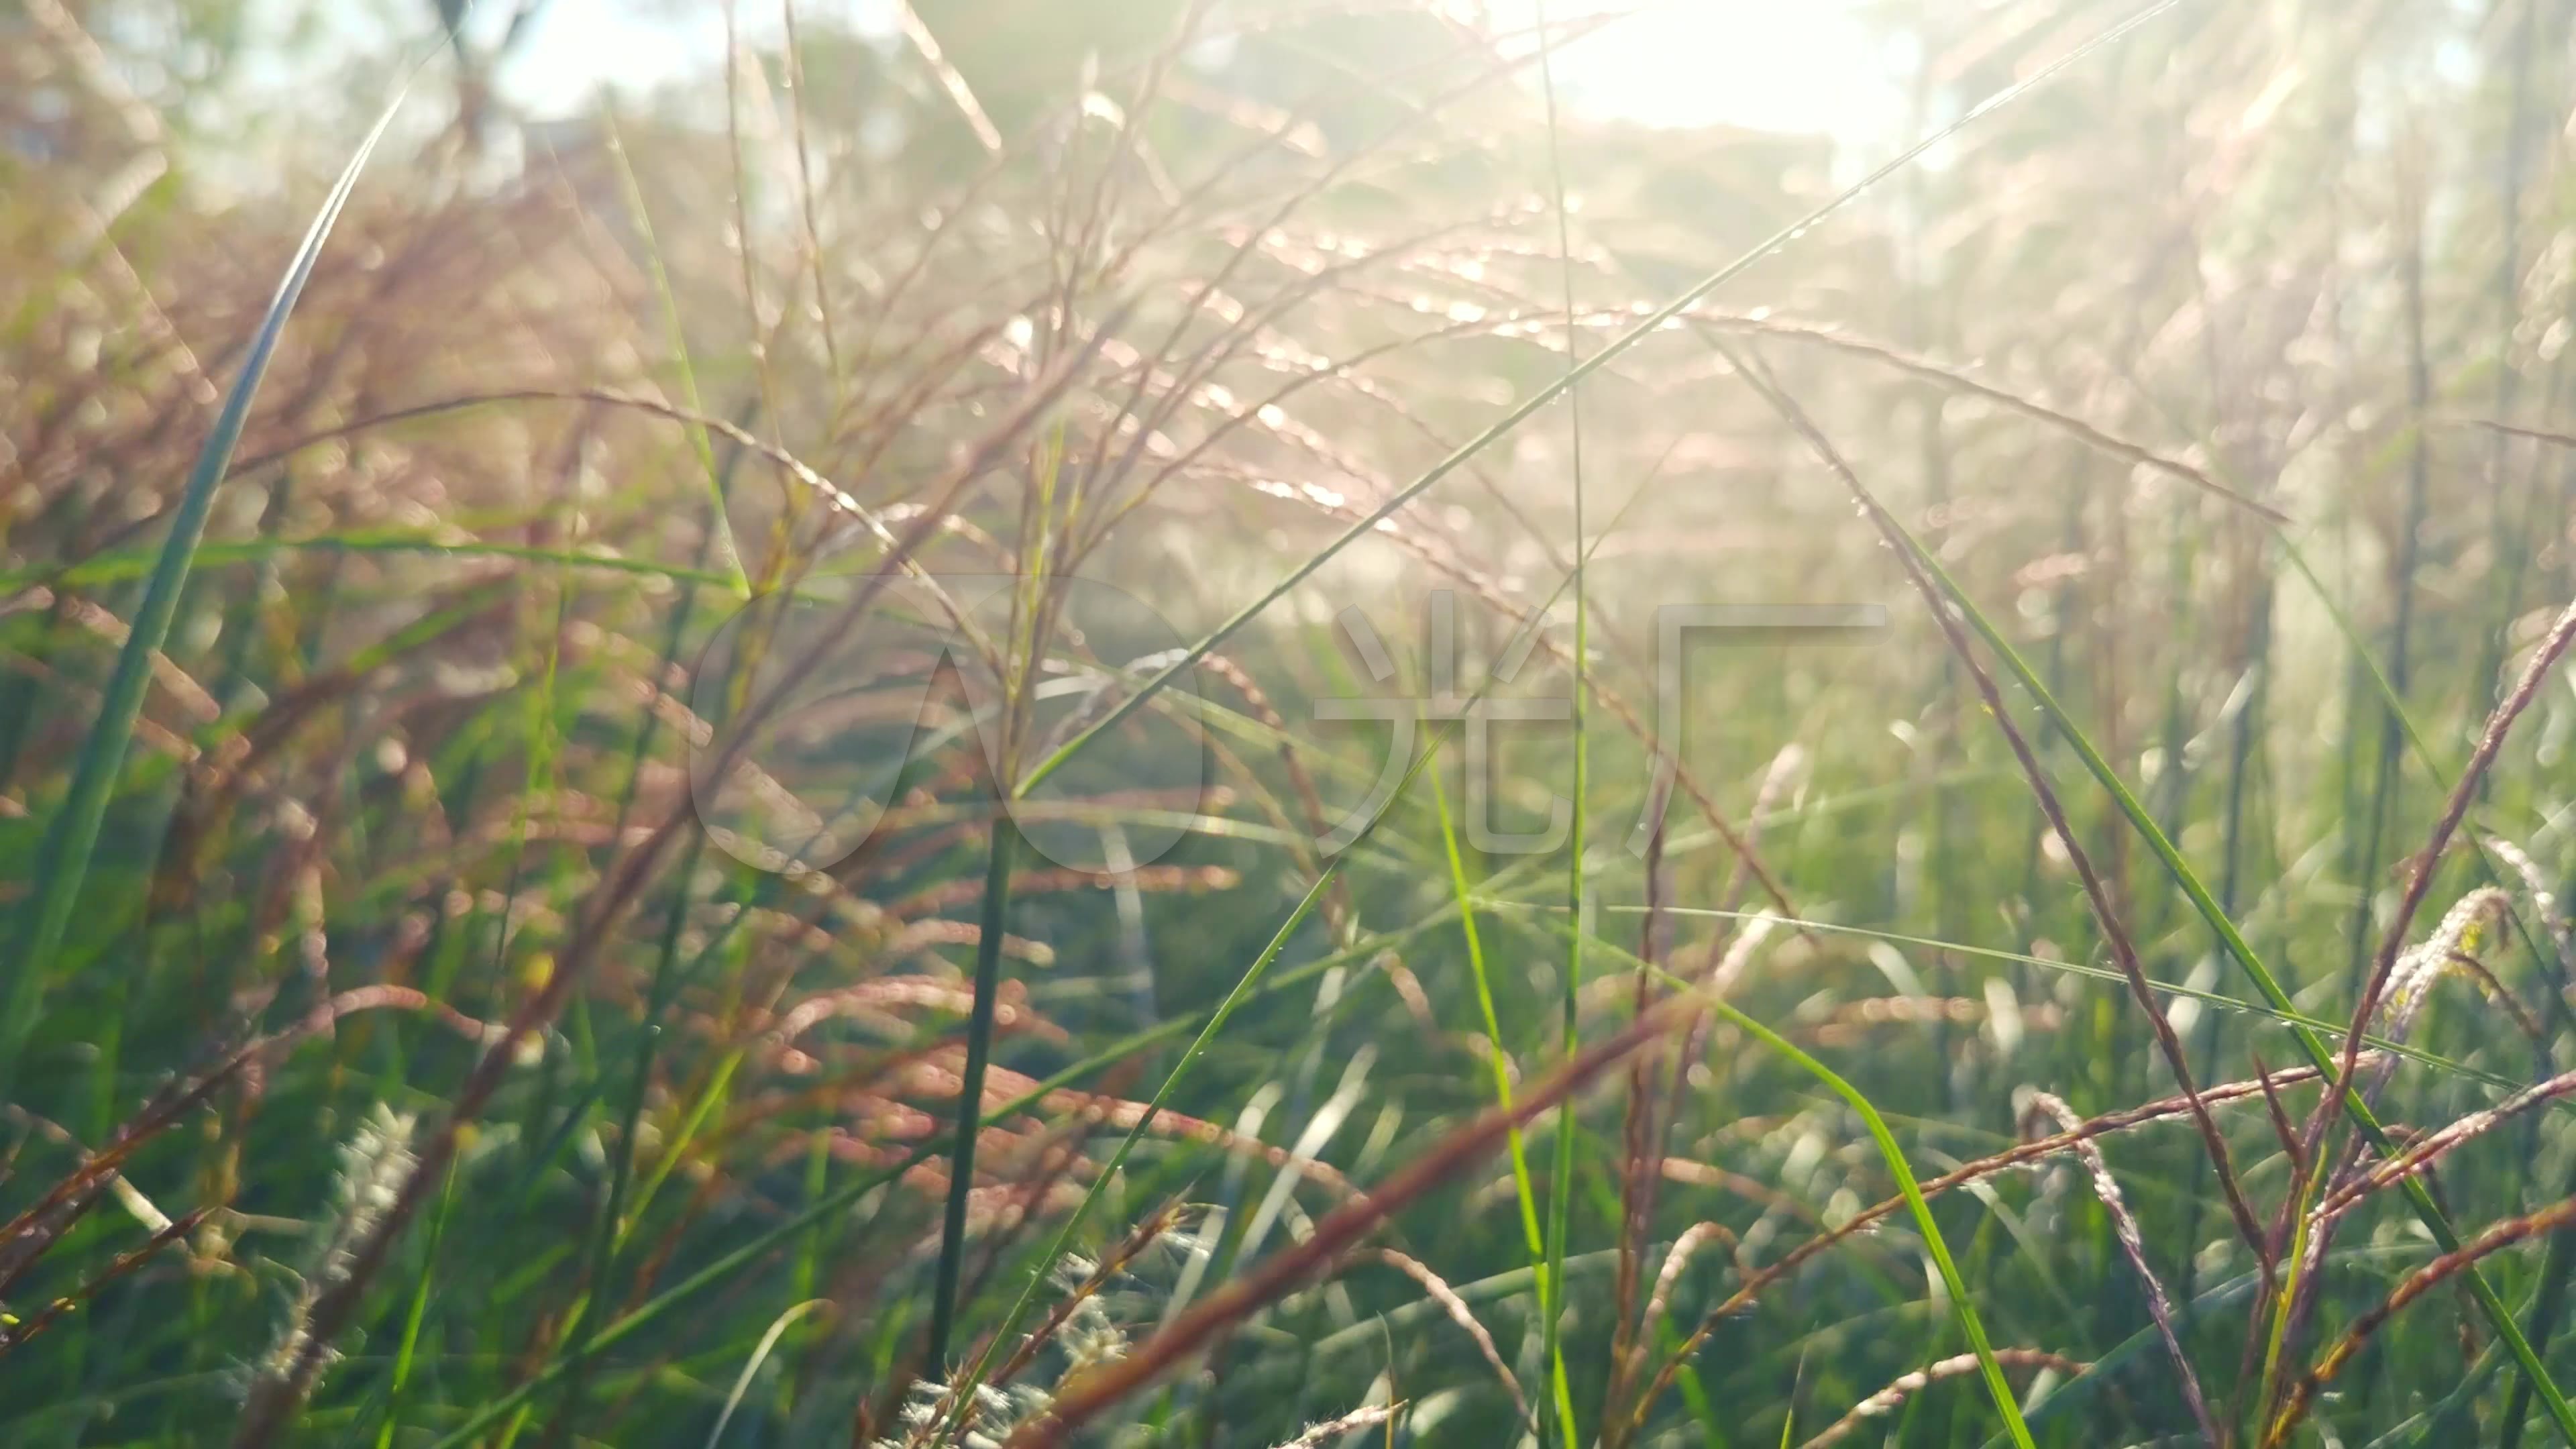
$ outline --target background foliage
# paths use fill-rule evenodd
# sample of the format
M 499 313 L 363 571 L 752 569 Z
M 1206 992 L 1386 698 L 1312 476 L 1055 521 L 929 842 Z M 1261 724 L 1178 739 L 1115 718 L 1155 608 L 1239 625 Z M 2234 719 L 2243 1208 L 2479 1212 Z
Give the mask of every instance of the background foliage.
M 1612 18 L 1396 3 L 921 3 L 907 28 L 745 7 L 701 75 L 653 94 L 525 115 L 499 80 L 527 30 L 493 14 L 297 12 L 216 0 L 24 0 L 0 17 L 0 879 L 8 910 L 0 1435 L 27 1444 L 811 1444 L 906 1438 L 940 1257 L 978 945 L 1007 906 L 956 1345 L 969 1361 L 1033 1279 L 1041 1333 L 968 1442 L 1041 1442 L 1122 1363 L 1157 1372 L 1079 1427 L 1085 1443 L 1985 1443 L 2004 1430 L 1921 1221 L 1898 1207 L 1776 1278 L 1799 1246 L 1898 1196 L 1853 1100 L 1760 1039 L 1753 1023 L 1837 1071 L 1935 1187 L 1961 1167 L 2053 1130 L 2036 1093 L 2093 1119 L 2177 1092 L 2119 964 L 2123 939 L 2205 1086 L 2306 1063 L 2068 736 L 2004 679 L 2115 933 L 1898 551 L 1773 396 L 1829 445 L 2005 635 L 2333 1042 L 2392 929 L 2429 969 L 2371 1024 L 2411 1047 L 2378 1111 L 2402 1142 L 2535 1083 L 2554 1099 L 2575 1038 L 2564 900 L 2576 865 L 2568 675 L 2546 673 L 2488 769 L 2417 913 L 2402 903 L 2480 731 L 2528 668 L 2549 665 L 2576 570 L 2567 351 L 2576 329 L 2565 0 L 2177 3 L 1988 114 L 1974 108 L 2130 16 L 2100 0 L 1867 7 L 1884 50 L 1851 66 L 1908 86 L 1909 136 L 1971 122 L 1585 377 L 1330 558 L 1189 670 L 1216 785 L 1202 800 L 1123 797 L 1088 781 L 1103 843 L 1182 812 L 1168 858 L 1091 876 L 1026 860 L 987 879 L 992 817 L 973 749 L 921 761 L 892 826 L 845 859 L 764 871 L 699 830 L 689 795 L 715 630 L 756 590 L 845 580 L 888 540 L 933 569 L 1023 573 L 1034 602 L 1077 572 L 1138 592 L 1192 640 L 1644 315 L 1812 212 L 1893 147 L 1868 136 L 1657 129 L 1551 104 L 1538 43 L 1581 45 Z M 2442 1276 L 2381 1326 L 2370 1317 L 2437 1255 L 2391 1191 L 2364 1196 L 2271 1345 L 2263 1275 L 2179 1111 L 2099 1139 L 2145 1274 L 2076 1153 L 2034 1154 L 1929 1199 L 2031 1435 L 2050 1444 L 2264 1440 L 2308 1368 L 2351 1332 L 2358 1354 L 2287 1434 L 2324 1443 L 2515 1443 L 2551 1431 L 2486 1319 Z M 1316 722 L 1312 701 L 1371 689 L 1341 612 L 1426 670 L 1434 590 L 1456 593 L 1473 679 L 1551 602 L 1539 651 L 1499 692 L 1569 696 L 1579 556 L 1590 714 L 1498 733 L 1493 795 L 1530 829 L 1576 788 L 1590 848 L 1579 863 L 1465 849 L 1454 744 L 1322 887 L 1314 842 L 1377 771 L 1385 732 Z M 286 327 L 194 558 L 60 950 L 29 944 L 71 783 L 218 400 L 233 384 L 305 220 L 392 88 L 418 72 Z M 2479 1265 L 2564 1381 L 2575 1148 L 2545 1102 L 2442 1156 L 2433 1194 L 2464 1236 L 2522 1221 Z M 1829 644 L 1773 637 L 1695 653 L 1680 738 L 1684 777 L 1650 864 L 1627 847 L 1655 776 L 1654 609 L 1672 603 L 1884 603 L 1885 634 Z M 2268 1226 L 2342 1132 L 2302 1144 L 2314 1084 L 2210 1108 L 2247 1198 Z M 1568 1046 L 1641 1042 L 1515 1150 L 1471 1133 L 1504 1090 L 1542 1090 Z M 1003 651 L 1059 679 L 1123 660 L 1017 612 Z M 1686 1026 L 1637 960 L 1713 971 L 1740 1019 Z M 1374 1187 L 1388 1217 L 1312 1272 L 1260 1288 Z M 1195 1054 L 1182 1050 L 1264 952 L 1268 972 Z M 2436 924 L 2498 886 L 2510 905 L 2469 935 Z M 1223 1335 L 1156 1336 L 1249 1294 Z M 1047 1255 L 1092 1186 L 1069 1245 L 1101 1278 Z

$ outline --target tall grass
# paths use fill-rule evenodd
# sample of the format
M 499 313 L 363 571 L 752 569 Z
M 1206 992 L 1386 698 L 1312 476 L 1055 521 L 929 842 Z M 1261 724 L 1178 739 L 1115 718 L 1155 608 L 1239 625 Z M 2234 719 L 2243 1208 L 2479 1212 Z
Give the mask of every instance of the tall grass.
M 38 3 L 0 55 L 0 913 L 0 1384 L 0 1439 L 38 1445 L 1556 1444 L 2569 1443 L 2569 957 L 2576 812 L 2562 359 L 2572 323 L 2563 5 L 1913 4 L 1863 16 L 1914 88 L 1914 131 L 1803 137 L 1620 121 L 1575 62 L 1653 15 L 1367 3 L 899 6 L 881 35 L 804 6 L 730 6 L 703 75 L 523 127 L 485 86 L 478 29 L 388 123 L 376 61 L 284 98 L 210 5 L 158 29 L 136 5 Z M 1657 658 L 1659 607 L 1879 603 L 1881 635 L 1740 632 Z M 1563 804 L 1564 841 L 1504 846 Z M 1835 58 L 1859 98 L 1888 57 Z

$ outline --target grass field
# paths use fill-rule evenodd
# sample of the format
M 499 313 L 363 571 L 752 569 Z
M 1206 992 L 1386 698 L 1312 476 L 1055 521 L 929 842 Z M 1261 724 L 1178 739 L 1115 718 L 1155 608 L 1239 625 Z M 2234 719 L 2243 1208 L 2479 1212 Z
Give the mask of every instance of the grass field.
M 1852 124 L 1814 135 L 1645 125 L 1603 93 L 1626 14 L 1575 6 L 1227 0 L 671 6 L 710 46 L 688 79 L 539 118 L 513 65 L 547 9 L 386 5 L 324 44 L 289 5 L 24 0 L 0 29 L 0 1433 L 8 1446 L 787 1446 L 2575 1445 L 2576 893 L 2576 7 L 2565 0 L 1929 0 L 1841 7 Z

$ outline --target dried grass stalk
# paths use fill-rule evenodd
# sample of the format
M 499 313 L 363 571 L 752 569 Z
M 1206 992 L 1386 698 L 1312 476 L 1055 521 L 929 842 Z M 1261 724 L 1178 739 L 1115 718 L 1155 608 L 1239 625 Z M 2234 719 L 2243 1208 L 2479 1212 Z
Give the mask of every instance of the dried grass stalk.
M 2174 1327 L 2174 1315 L 2169 1295 L 2147 1260 L 2142 1233 L 2096 1141 L 2082 1137 L 2074 1145 L 2089 1173 L 2097 1196 L 2112 1219 L 2118 1241 L 2144 1286 L 2151 1315 L 2175 1368 L 2183 1396 L 2211 1449 L 2219 1449 L 2225 1441 Z M 2034 1108 L 2054 1119 L 2070 1132 L 2080 1130 L 2083 1120 L 2061 1099 L 2044 1091 L 2035 1095 Z
M 1869 1419 L 1887 1415 L 1935 1381 L 1977 1372 L 1980 1363 L 1972 1354 L 1937 1361 L 1926 1369 L 1907 1373 L 1856 1405 L 1832 1425 L 1804 1442 L 1803 1449 L 1824 1449 L 1850 1436 Z M 2088 1371 L 2091 1365 L 2042 1350 L 2022 1348 L 1995 1349 L 1995 1358 L 2010 1367 L 2057 1371 L 2071 1378 Z

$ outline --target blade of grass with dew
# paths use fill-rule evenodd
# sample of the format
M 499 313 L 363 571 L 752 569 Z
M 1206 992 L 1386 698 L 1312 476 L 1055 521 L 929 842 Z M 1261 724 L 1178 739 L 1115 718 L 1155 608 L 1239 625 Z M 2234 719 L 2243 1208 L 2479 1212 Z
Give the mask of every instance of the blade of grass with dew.
M 49 824 L 8 996 L 0 1014 L 0 1096 L 7 1096 L 42 1002 L 47 977 L 66 937 L 103 823 L 140 717 L 155 658 L 167 640 L 217 492 L 290 316 L 361 174 L 401 106 L 410 83 L 406 78 L 356 149 L 307 230 L 252 338 L 241 369 L 184 484 L 168 532 L 104 694 L 100 714 L 86 735 L 67 794 Z
M 1402 488 L 1205 636 L 1096 721 L 1066 741 L 1023 778 L 1018 788 L 1022 795 L 1038 786 L 1097 736 L 1113 728 L 1343 551 L 1541 410 L 1675 319 L 1711 292 L 1795 240 L 1919 158 L 1986 117 L 2041 88 L 2085 58 L 2125 38 L 2182 1 L 2157 0 L 1964 111 L 1958 119 L 1915 142 L 1832 197 L 1678 294 L 1536 391 Z
M 2037 703 L 2208 924 L 2216 932 L 2258 990 L 2285 1017 L 2297 1014 L 2291 998 L 2168 838 L 2082 730 L 2006 638 L 1927 548 L 1891 516 L 1888 520 L 1898 546 L 1907 549 L 1941 588 L 1942 592 Z M 2505 1343 L 2567 1442 L 2576 1446 L 2576 1413 L 2485 1276 L 2473 1266 L 2461 1275 L 2497 1336 Z M 2411 1207 L 2445 1253 L 2459 1251 L 2460 1238 L 2420 1177 L 2410 1176 L 2402 1184 Z M 2357 1091 L 2347 1091 L 2343 1106 L 2358 1130 L 2383 1154 L 2393 1149 L 2384 1127 Z M 2301 1049 L 2320 1070 L 2332 1073 L 2336 1062 L 2317 1031 L 2294 1023 L 2291 1029 Z

